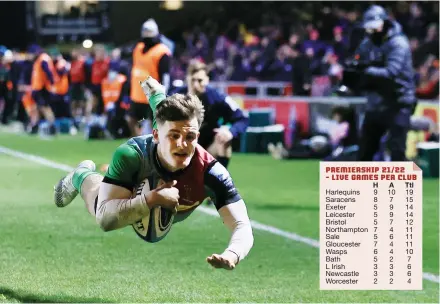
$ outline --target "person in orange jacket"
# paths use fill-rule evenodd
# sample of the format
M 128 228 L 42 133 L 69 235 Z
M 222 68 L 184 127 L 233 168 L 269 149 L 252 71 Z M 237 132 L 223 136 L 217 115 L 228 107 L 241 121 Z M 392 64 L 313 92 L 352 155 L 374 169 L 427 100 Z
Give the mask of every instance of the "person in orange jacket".
M 39 111 L 42 113 L 49 125 L 49 134 L 52 135 L 56 134 L 55 117 L 53 112 L 49 104 L 52 99 L 53 92 L 55 83 L 57 83 L 58 79 L 53 62 L 49 55 L 42 50 L 40 46 L 36 45 L 30 45 L 29 51 L 34 61 L 33 65 L 31 82 L 32 98 L 36 103 Z M 31 126 L 32 132 L 30 133 L 36 133 L 37 125 Z
M 70 106 L 69 85 L 69 72 L 71 67 L 70 63 L 65 60 L 62 55 L 57 49 L 52 49 L 50 54 L 55 66 L 55 72 L 57 76 L 58 80 L 53 87 L 53 94 L 51 104 L 53 110 L 56 118 L 72 118 L 71 110 Z
M 109 65 L 108 75 L 103 80 L 100 87 L 101 91 L 99 95 L 100 99 L 99 101 L 103 108 L 103 113 L 98 115 L 92 115 L 90 120 L 86 129 L 86 138 L 102 138 L 103 134 L 107 138 L 119 138 L 128 137 L 130 134 L 127 123 L 125 119 L 125 115 L 126 111 L 129 107 L 129 83 L 126 76 L 119 72 L 119 65 L 116 61 Z
M 151 129 L 152 113 L 148 101 L 139 84 L 143 80 L 150 76 L 160 82 L 167 90 L 170 83 L 170 62 L 171 52 L 169 48 L 162 42 L 157 23 L 153 19 L 149 19 L 142 25 L 141 34 L 141 39 L 136 45 L 133 50 L 132 57 L 133 61 L 131 71 L 131 82 L 130 94 L 131 104 L 128 113 L 128 123 L 133 137 L 143 134 L 141 121 L 147 124 L 143 126 L 148 130 L 144 133 L 150 133 Z
M 103 113 L 103 106 L 101 102 L 101 83 L 107 75 L 109 69 L 110 59 L 104 47 L 99 45 L 95 47 L 94 51 L 93 60 L 87 66 L 88 75 L 87 76 L 88 88 L 92 96 L 92 100 L 87 101 L 86 111 L 86 115 L 93 113 L 99 115 Z
M 73 49 L 71 55 L 71 67 L 69 72 L 70 88 L 70 94 L 72 109 L 73 114 L 76 118 L 82 115 L 88 116 L 91 113 L 87 114 L 85 111 L 85 102 L 86 104 L 85 92 L 86 72 L 85 65 L 86 61 L 84 57 L 78 49 Z
M 125 119 L 125 115 L 130 106 L 129 98 L 130 84 L 126 76 L 121 71 L 119 62 L 112 62 L 110 64 L 108 76 L 102 81 L 101 88 L 102 103 L 103 103 L 107 119 L 106 127 L 114 139 L 115 138 L 122 138 L 130 136 L 130 131 L 127 123 Z

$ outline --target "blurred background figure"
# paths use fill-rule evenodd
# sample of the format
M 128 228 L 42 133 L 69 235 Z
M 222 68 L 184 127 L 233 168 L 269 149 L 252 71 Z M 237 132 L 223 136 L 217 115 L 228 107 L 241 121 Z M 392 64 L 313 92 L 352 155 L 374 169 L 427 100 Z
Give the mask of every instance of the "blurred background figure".
M 88 63 L 87 69 L 88 75 L 87 80 L 87 84 L 89 92 L 89 97 L 87 101 L 86 112 L 86 116 L 90 116 L 92 113 L 97 116 L 103 115 L 104 111 L 101 94 L 101 84 L 103 80 L 107 75 L 109 69 L 110 59 L 104 46 L 99 45 L 94 48 L 94 53 L 91 60 Z
M 293 144 L 291 148 L 287 149 L 280 143 L 275 144 L 271 143 L 268 146 L 268 150 L 274 159 L 304 159 L 311 158 L 322 159 L 328 161 L 356 161 L 359 143 L 358 132 L 358 122 L 356 116 L 356 112 L 353 107 L 345 106 L 336 106 L 332 109 L 330 118 L 331 123 L 326 133 L 321 133 L 315 134 L 309 138 L 302 139 L 298 138 Z
M 70 93 L 72 114 L 75 120 L 75 125 L 78 129 L 82 117 L 88 118 L 91 114 L 86 112 L 86 96 L 85 92 L 86 88 L 86 59 L 81 53 L 80 49 L 73 49 L 71 53 L 71 67 L 69 72 L 70 74 Z
M 65 60 L 59 50 L 54 48 L 48 52 L 52 59 L 54 64 L 56 78 L 59 80 L 53 85 L 52 94 L 53 92 L 52 99 L 50 105 L 54 112 L 55 118 L 62 118 L 73 119 L 71 111 L 71 105 L 69 91 L 69 73 L 71 68 L 71 64 Z
M 161 42 L 161 38 L 158 26 L 154 19 L 149 19 L 143 23 L 141 30 L 141 40 L 135 46 L 133 50 L 132 61 L 130 85 L 130 93 L 131 103 L 127 121 L 131 131 L 132 136 L 137 136 L 143 133 L 151 134 L 151 126 L 152 114 L 149 106 L 148 101 L 139 84 L 143 80 L 150 76 L 156 79 L 168 89 L 170 85 L 170 68 L 171 52 L 167 46 Z
M 1 123 L 5 125 L 8 123 L 10 115 L 13 109 L 13 98 L 9 93 L 12 88 L 12 80 L 11 76 L 14 60 L 12 51 L 6 48 L 6 46 L 0 45 L 0 113 L 2 113 L 1 118 Z
M 58 132 L 55 126 L 55 116 L 51 106 L 54 92 L 59 81 L 59 77 L 52 59 L 39 45 L 30 45 L 29 52 L 33 62 L 31 82 L 32 98 L 36 103 L 38 111 L 41 113 L 46 121 L 49 135 L 54 135 Z M 37 133 L 39 124 L 31 125 L 29 130 L 31 134 Z
M 358 90 L 364 90 L 367 94 L 367 107 L 362 127 L 362 136 L 360 145 L 359 160 L 364 161 L 372 161 L 375 153 L 379 150 L 381 138 L 389 131 L 388 143 L 392 161 L 405 161 L 407 134 L 410 127 L 410 118 L 414 112 L 417 102 L 415 94 L 416 87 L 410 47 L 408 40 L 401 30 L 400 24 L 392 20 L 382 6 L 373 5 L 365 13 L 363 19 L 363 26 L 368 34 L 356 51 L 355 59 L 348 67 L 347 83 L 349 87 L 356 86 Z
M 232 139 L 237 139 L 244 134 L 249 123 L 248 116 L 241 110 L 236 102 L 230 97 L 209 86 L 208 68 L 204 63 L 198 60 L 193 60 L 188 67 L 186 79 L 186 85 L 170 93 L 190 94 L 197 95 L 202 102 L 205 109 L 204 120 L 200 128 L 200 135 L 198 143 L 210 153 L 227 169 L 232 153 Z

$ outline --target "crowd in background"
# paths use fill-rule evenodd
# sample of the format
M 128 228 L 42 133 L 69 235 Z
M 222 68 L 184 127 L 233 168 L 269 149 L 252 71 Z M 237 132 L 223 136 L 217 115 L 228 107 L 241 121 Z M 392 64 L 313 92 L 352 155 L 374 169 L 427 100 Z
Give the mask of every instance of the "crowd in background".
M 352 55 L 363 36 L 363 32 L 358 26 L 363 10 L 371 3 L 334 3 L 308 2 L 299 7 L 288 3 L 281 3 L 277 6 L 261 3 L 252 6 L 232 3 L 230 12 L 241 13 L 240 19 L 235 19 L 233 14 L 228 20 L 208 20 L 200 26 L 198 25 L 185 32 L 177 42 L 172 71 L 174 78 L 182 78 L 189 61 L 193 58 L 199 58 L 211 65 L 211 79 L 215 81 L 244 81 L 248 80 L 292 82 L 294 95 L 310 95 L 311 85 L 313 76 L 328 75 L 334 83 L 341 78 L 344 61 Z M 385 6 L 393 18 L 401 24 L 404 32 L 409 38 L 418 79 L 418 98 L 436 98 L 438 94 L 438 64 L 439 52 L 438 48 L 439 2 L 386 2 L 381 4 Z
M 323 95 L 334 95 L 341 78 L 345 60 L 351 57 L 363 37 L 363 31 L 358 25 L 364 10 L 370 3 L 326 3 L 314 2 L 302 3 L 300 7 L 291 3 L 281 3 L 275 6 L 260 1 L 251 6 L 246 3 L 224 2 L 224 12 L 219 12 L 218 19 L 212 19 L 181 32 L 181 38 L 171 35 L 175 47 L 171 60 L 170 74 L 172 80 L 185 80 L 186 69 L 191 59 L 198 59 L 208 64 L 211 81 L 276 81 L 291 82 L 294 95 L 309 96 L 311 92 L 314 76 L 328 76 L 332 85 Z M 439 71 L 438 67 L 439 51 L 438 14 L 439 2 L 398 2 L 396 3 L 384 3 L 391 16 L 400 23 L 409 40 L 413 55 L 413 63 L 417 72 L 418 98 L 434 99 L 439 97 Z M 0 80 L 4 85 L 1 92 L 3 99 L 10 83 L 18 84 L 29 82 L 32 63 L 28 52 L 12 52 L 3 47 L 0 51 Z M 127 50 L 123 47 L 112 49 L 104 49 L 100 47 L 99 60 L 105 62 L 106 69 L 110 67 L 129 78 L 132 53 L 132 49 Z M 95 49 L 86 49 L 79 47 L 74 52 L 86 62 L 85 69 L 84 83 L 90 82 L 90 67 L 96 59 Z M 15 111 L 4 110 L 4 103 L 0 102 L 0 111 L 3 124 L 7 121 L 5 113 L 24 115 L 23 107 L 17 107 L 20 102 L 13 94 L 7 97 L 16 100 Z M 72 53 L 61 54 L 56 50 L 49 51 L 53 57 L 55 63 L 59 60 L 67 60 L 69 69 L 72 61 Z M 21 88 L 16 85 L 15 93 Z

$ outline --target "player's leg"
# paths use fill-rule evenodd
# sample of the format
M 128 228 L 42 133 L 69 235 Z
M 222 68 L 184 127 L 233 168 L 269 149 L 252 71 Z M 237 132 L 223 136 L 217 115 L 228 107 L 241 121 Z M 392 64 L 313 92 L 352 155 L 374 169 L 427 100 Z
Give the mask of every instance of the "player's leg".
M 37 105 L 39 111 L 47 122 L 48 122 L 49 126 L 49 131 L 52 136 L 56 133 L 55 122 L 55 116 L 53 111 L 51 107 L 50 106 L 51 99 L 51 95 L 47 90 L 43 89 L 39 91 L 33 91 L 32 93 L 32 97 L 35 101 Z
M 30 92 L 28 92 L 23 95 L 22 99 L 22 103 L 29 120 L 29 121 L 26 127 L 26 131 L 31 134 L 33 134 L 37 133 L 38 129 L 38 123 L 40 119 L 40 117 L 39 112 L 37 108 L 37 104 L 35 102 L 32 98 Z
M 101 183 L 104 177 L 100 174 L 96 172 L 92 174 L 88 175 L 77 183 L 80 183 L 80 186 L 77 186 L 80 194 L 82 198 L 89 213 L 95 218 L 95 209 L 96 199 L 98 195 Z
M 378 114 L 373 112 L 367 112 L 364 119 L 362 127 L 358 159 L 360 161 L 373 161 L 375 153 L 379 150 L 380 142 L 381 138 L 385 132 L 385 130 L 378 118 Z
M 226 168 L 228 167 L 229 162 L 232 155 L 232 150 L 231 141 L 225 143 L 220 141 L 214 137 L 213 142 L 207 147 L 207 151 L 213 156 Z
M 398 111 L 389 128 L 389 138 L 387 144 L 389 150 L 391 155 L 391 161 L 406 161 L 406 148 L 407 134 L 409 130 L 410 126 L 411 114 L 411 110 L 405 108 Z
M 95 201 L 99 191 L 99 187 L 103 179 L 103 176 L 95 171 L 96 167 L 93 161 L 89 160 L 85 160 L 79 164 L 77 168 L 76 168 L 60 180 L 54 187 L 54 202 L 59 207 L 64 207 L 71 203 L 79 193 L 84 201 L 87 209 L 91 215 L 95 215 L 94 209 Z

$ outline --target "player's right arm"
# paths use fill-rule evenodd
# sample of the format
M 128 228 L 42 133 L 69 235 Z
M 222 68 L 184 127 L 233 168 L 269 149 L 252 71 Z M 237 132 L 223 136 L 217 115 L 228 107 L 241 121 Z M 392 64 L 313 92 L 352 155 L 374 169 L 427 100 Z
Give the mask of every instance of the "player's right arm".
M 227 248 L 220 254 L 213 254 L 207 258 L 208 263 L 217 268 L 234 269 L 237 264 L 247 256 L 253 246 L 254 240 L 252 228 L 245 203 L 237 190 L 227 169 L 217 162 L 205 173 L 205 185 L 214 192 L 215 200 L 215 205 L 218 212 L 224 223 L 231 232 L 230 240 Z
M 175 187 L 175 181 L 169 182 L 155 189 L 150 191 L 147 185 L 138 190 L 138 194 L 133 198 L 133 190 L 136 185 L 133 177 L 137 175 L 138 171 L 142 164 L 142 157 L 134 147 L 126 143 L 117 148 L 99 190 L 96 212 L 96 219 L 101 228 L 105 231 L 115 230 L 132 224 L 140 219 L 149 215 L 150 209 L 156 206 L 161 206 L 168 209 L 175 210 L 179 199 L 178 191 Z
M 141 164 L 141 158 L 135 148 L 125 143 L 117 148 L 114 154 L 111 162 L 100 187 L 96 210 L 96 218 L 97 222 L 104 231 L 110 231 L 124 227 L 148 215 L 150 211 L 144 191 L 139 195 L 133 198 L 134 183 L 132 178 Z

